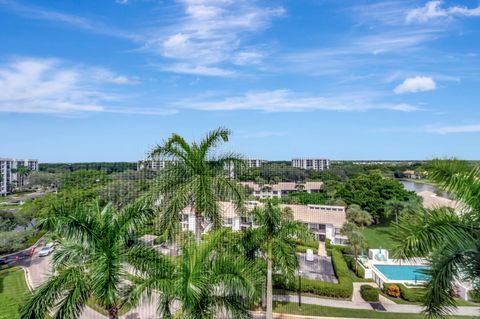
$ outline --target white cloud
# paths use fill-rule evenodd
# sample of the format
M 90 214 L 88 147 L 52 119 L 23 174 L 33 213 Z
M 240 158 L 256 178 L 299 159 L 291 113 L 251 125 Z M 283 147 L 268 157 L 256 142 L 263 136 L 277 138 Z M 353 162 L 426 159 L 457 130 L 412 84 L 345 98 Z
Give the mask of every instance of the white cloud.
M 427 91 L 431 91 L 436 89 L 436 84 L 434 80 L 430 77 L 422 76 L 415 76 L 417 77 L 408 78 L 404 80 L 404 82 L 399 85 L 394 89 L 394 93 L 398 94 L 409 93 L 414 93 Z
M 268 112 L 292 112 L 318 110 L 333 111 L 365 111 L 374 109 L 378 109 L 407 112 L 420 110 L 414 106 L 406 104 L 387 104 L 371 101 L 369 97 L 358 95 L 354 95 L 334 98 L 330 97 L 315 96 L 302 94 L 283 89 L 279 90 L 252 92 L 248 92 L 242 95 L 217 99 L 211 98 L 205 99 L 201 98 L 197 100 L 187 100 L 179 102 L 174 106 L 178 107 L 189 108 L 207 111 L 257 110 Z
M 202 76 L 225 77 L 230 77 L 236 74 L 234 71 L 211 66 L 195 65 L 189 64 L 182 63 L 178 64 L 172 64 L 165 66 L 161 67 L 162 70 L 171 72 L 176 73 L 183 74 L 198 75 Z
M 228 76 L 235 71 L 229 70 L 235 65 L 246 65 L 259 64 L 265 55 L 261 52 L 245 49 L 247 37 L 268 27 L 273 18 L 283 15 L 285 11 L 282 7 L 261 7 L 256 4 L 256 0 L 233 1 L 225 0 L 178 0 L 184 10 L 184 14 L 172 24 L 158 30 L 157 34 L 151 34 L 149 40 L 145 43 L 145 48 L 173 61 L 173 64 L 187 66 L 189 68 L 182 68 L 179 73 L 187 73 L 186 69 L 193 70 L 192 74 L 222 76 L 221 72 L 197 72 L 197 70 L 221 69 Z M 175 66 L 165 68 L 175 73 L 179 68 Z
M 409 11 L 406 16 L 406 20 L 408 23 L 415 22 L 425 22 L 441 18 L 451 18 L 455 16 L 480 16 L 480 6 L 473 8 L 468 8 L 464 6 L 455 6 L 444 8 L 442 6 L 444 1 L 437 0 L 432 1 L 428 1 L 423 7 L 416 8 Z
M 52 113 L 61 114 L 81 112 L 103 112 L 130 113 L 155 112 L 151 110 L 115 108 L 111 108 L 104 106 L 109 102 L 116 101 L 118 97 L 107 88 L 111 85 L 128 84 L 136 82 L 123 75 L 119 75 L 107 69 L 70 65 L 62 61 L 54 59 L 20 58 L 0 66 L 0 112 L 27 113 Z
M 444 134 L 455 133 L 476 133 L 480 132 L 480 124 L 475 124 L 471 125 L 466 125 L 452 126 L 430 127 L 429 127 L 425 130 L 430 133 Z
M 79 16 L 55 11 L 32 5 L 25 5 L 12 1 L 0 0 L 0 5 L 14 12 L 23 17 L 40 20 L 52 21 L 68 25 L 80 29 L 86 30 L 94 33 L 122 38 L 124 38 L 135 41 L 139 41 L 141 37 L 140 36 L 101 22 L 92 20 Z

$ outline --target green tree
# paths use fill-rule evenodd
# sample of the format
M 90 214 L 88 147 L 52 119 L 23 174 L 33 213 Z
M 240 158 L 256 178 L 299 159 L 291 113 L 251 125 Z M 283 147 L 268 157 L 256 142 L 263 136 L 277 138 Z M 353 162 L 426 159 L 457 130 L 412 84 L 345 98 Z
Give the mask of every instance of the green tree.
M 347 223 L 341 228 L 341 233 L 348 238 L 348 242 L 351 247 L 353 251 L 355 260 L 357 261 L 358 259 L 358 254 L 360 250 L 361 249 L 366 247 L 366 242 L 361 230 L 358 226 L 352 223 Z M 355 271 L 357 271 L 357 263 L 355 263 Z
M 400 258 L 411 258 L 419 256 L 428 256 L 432 266 L 426 273 L 432 277 L 427 286 L 424 305 L 426 314 L 431 318 L 444 317 L 455 307 L 455 302 L 450 293 L 452 289 L 455 278 L 462 278 L 478 284 L 480 280 L 480 228 L 479 224 L 480 216 L 480 167 L 472 167 L 467 162 L 456 160 L 434 160 L 427 165 L 428 178 L 437 183 L 440 187 L 456 197 L 464 206 L 460 214 L 449 208 L 439 208 L 430 210 L 420 209 L 414 214 L 401 217 L 394 233 L 392 233 L 398 244 L 395 250 L 395 255 Z
M 222 142 L 227 142 L 230 134 L 230 130 L 219 128 L 208 133 L 200 143 L 193 142 L 189 144 L 181 136 L 174 134 L 162 145 L 157 146 L 149 155 L 155 159 L 164 159 L 173 161 L 172 165 L 167 166 L 159 175 L 157 183 L 153 186 L 161 199 L 161 206 L 160 225 L 161 231 L 167 233 L 169 238 L 173 238 L 178 230 L 182 212 L 188 205 L 192 208 L 196 217 L 196 240 L 200 241 L 205 217 L 212 223 L 214 228 L 222 226 L 222 219 L 219 202 L 223 200 L 233 200 L 238 211 L 243 211 L 244 188 L 228 176 L 225 167 L 232 164 L 239 168 L 245 163 L 238 155 L 231 153 L 219 155 L 215 152 Z
M 243 244 L 246 248 L 246 255 L 254 255 L 253 251 L 258 251 L 266 261 L 267 267 L 266 289 L 267 319 L 272 319 L 272 301 L 273 297 L 272 288 L 272 272 L 279 273 L 291 278 L 298 266 L 298 262 L 293 241 L 294 239 L 307 240 L 312 236 L 303 223 L 284 218 L 285 214 L 278 205 L 268 201 L 264 207 L 254 209 L 252 213 L 256 227 L 246 232 L 243 240 Z
M 154 216 L 151 204 L 141 199 L 119 211 L 112 205 L 108 205 L 102 208 L 97 204 L 86 205 L 82 204 L 73 205 L 63 204 L 56 206 L 54 215 L 42 221 L 41 225 L 56 234 L 62 240 L 53 255 L 53 274 L 45 283 L 38 287 L 28 299 L 21 311 L 21 319 L 47 318 L 51 310 L 54 318 L 78 318 L 88 301 L 91 300 L 106 310 L 110 319 L 118 318 L 119 313 L 126 301 L 123 295 L 123 289 L 128 290 L 130 285 L 128 272 L 137 272 L 144 275 L 154 268 L 158 277 L 166 261 L 154 250 L 135 240 L 135 231 L 145 222 Z
M 159 291 L 159 314 L 164 318 L 188 318 L 193 319 L 216 318 L 223 318 L 225 314 L 232 318 L 251 318 L 249 312 L 252 301 L 258 300 L 261 292 L 261 283 L 258 266 L 228 247 L 224 247 L 224 240 L 229 236 L 223 229 L 207 236 L 208 238 L 201 242 L 191 241 L 184 244 L 182 248 L 182 254 L 170 263 L 167 279 L 162 277 L 164 272 L 153 271 L 143 278 L 137 278 L 138 287 L 129 295 L 134 304 L 144 295 L 152 296 L 154 291 Z M 180 301 L 180 308 L 176 314 L 172 313 L 172 304 L 174 300 Z
M 370 213 L 366 211 L 362 210 L 360 206 L 355 204 L 351 204 L 347 209 L 346 216 L 348 221 L 353 223 L 360 227 L 371 225 L 373 221 L 373 219 Z

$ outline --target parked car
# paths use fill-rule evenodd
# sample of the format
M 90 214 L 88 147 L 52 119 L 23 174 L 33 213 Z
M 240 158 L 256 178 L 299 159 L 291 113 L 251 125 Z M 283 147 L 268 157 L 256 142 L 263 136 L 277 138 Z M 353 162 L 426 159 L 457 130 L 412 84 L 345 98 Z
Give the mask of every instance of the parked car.
M 46 246 L 42 248 L 39 253 L 39 256 L 42 257 L 50 255 L 53 251 L 54 250 L 54 246 Z

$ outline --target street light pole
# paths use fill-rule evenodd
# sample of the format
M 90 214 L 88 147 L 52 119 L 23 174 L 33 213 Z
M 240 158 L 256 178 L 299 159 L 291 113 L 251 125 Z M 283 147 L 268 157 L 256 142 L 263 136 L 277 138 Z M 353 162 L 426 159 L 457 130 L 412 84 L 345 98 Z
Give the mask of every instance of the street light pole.
M 301 288 L 302 290 L 301 283 L 301 276 L 302 272 L 300 269 L 298 272 L 298 288 L 299 286 L 298 291 L 298 305 L 300 309 L 301 307 Z

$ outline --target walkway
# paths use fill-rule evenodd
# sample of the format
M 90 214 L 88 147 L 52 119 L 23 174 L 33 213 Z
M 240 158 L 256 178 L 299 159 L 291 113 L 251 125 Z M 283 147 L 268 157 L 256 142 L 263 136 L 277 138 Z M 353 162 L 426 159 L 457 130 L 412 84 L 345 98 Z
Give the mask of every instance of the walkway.
M 345 300 L 332 299 L 306 296 L 302 296 L 301 303 L 323 306 L 341 308 L 373 310 L 369 303 L 363 302 L 356 302 Z M 388 312 L 405 313 L 421 313 L 423 309 L 421 306 L 415 305 L 398 304 L 394 303 L 392 304 L 383 304 Z M 453 315 L 476 316 L 480 315 L 480 307 L 459 307 L 451 313 Z M 274 295 L 273 300 L 277 301 L 298 303 L 298 295 Z

